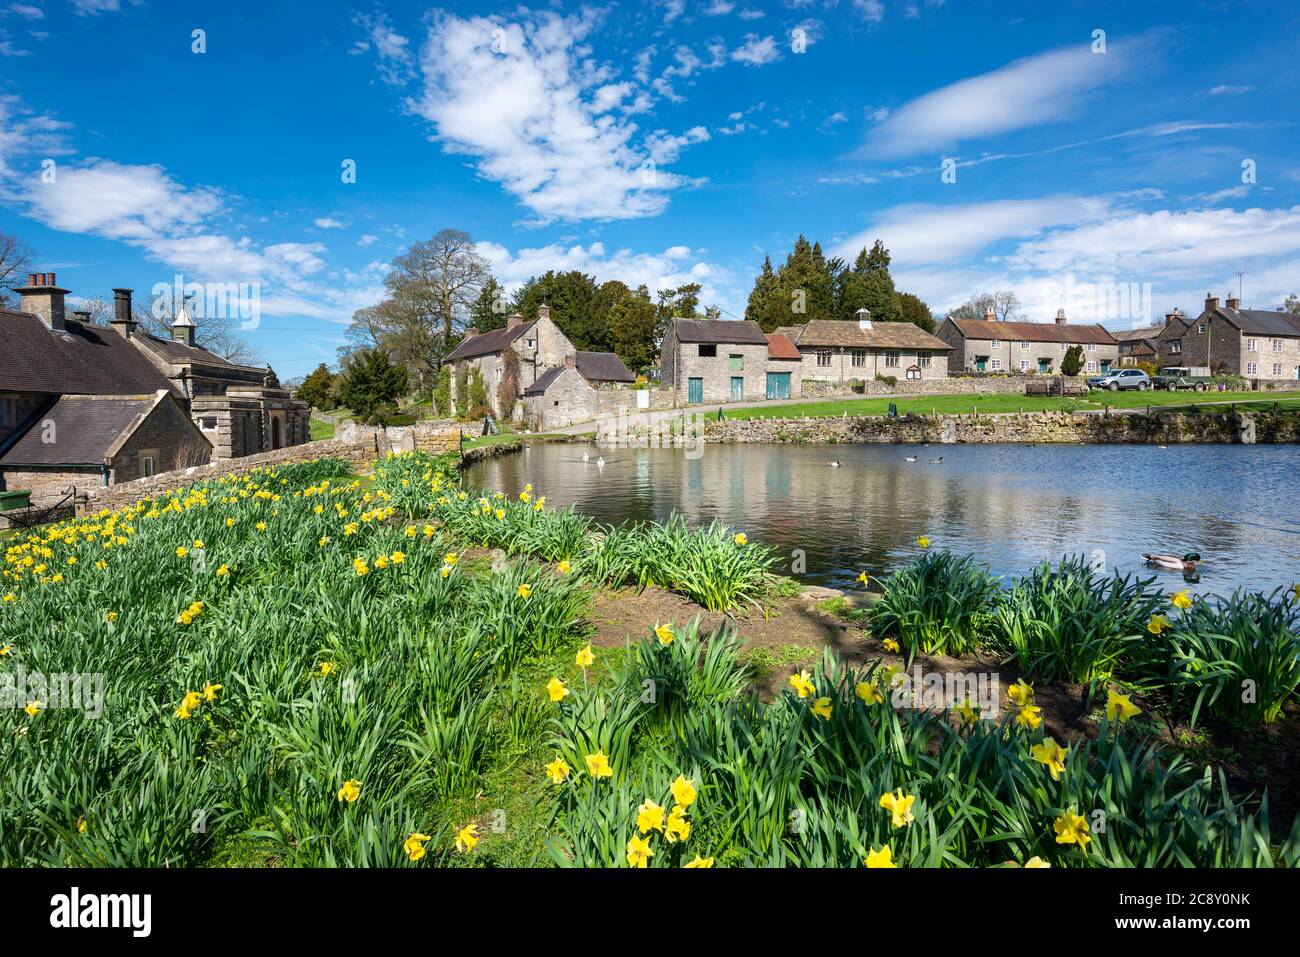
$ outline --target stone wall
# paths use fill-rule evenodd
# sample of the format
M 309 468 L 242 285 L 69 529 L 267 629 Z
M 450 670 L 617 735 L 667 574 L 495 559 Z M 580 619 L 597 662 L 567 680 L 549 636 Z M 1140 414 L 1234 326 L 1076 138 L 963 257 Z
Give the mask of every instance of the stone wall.
M 178 403 L 169 396 L 155 406 L 113 457 L 111 464 L 111 483 L 118 484 L 143 477 L 143 459 L 147 456 L 153 458 L 153 469 L 155 473 L 167 472 L 192 466 L 209 464 L 213 457 L 212 446 L 193 424 Z
M 851 383 L 806 379 L 803 383 L 803 398 L 846 396 L 852 394 L 862 394 L 880 396 L 896 395 L 989 394 L 1025 394 L 1026 385 L 1030 382 L 1044 380 L 1043 376 L 1000 375 L 955 375 L 950 377 L 935 379 L 907 380 L 900 377 L 895 385 L 872 378 L 864 379 L 859 390 L 851 389 Z M 1066 380 L 1086 386 L 1086 378 L 1081 376 Z
M 1028 414 L 953 416 L 908 415 L 894 418 L 871 416 L 780 419 L 735 419 L 705 422 L 704 441 L 712 443 L 801 443 L 816 444 L 851 443 L 947 444 L 1050 443 L 1211 443 L 1300 442 L 1300 413 L 1217 413 L 1193 414 L 1158 412 L 1151 415 L 1104 415 L 1045 412 Z
M 96 467 L 51 469 L 9 467 L 3 470 L 3 489 L 8 490 L 30 490 L 30 502 L 33 506 L 42 507 L 52 506 L 64 498 L 67 490 L 74 485 L 79 496 L 87 490 L 100 490 L 105 480 L 102 470 Z

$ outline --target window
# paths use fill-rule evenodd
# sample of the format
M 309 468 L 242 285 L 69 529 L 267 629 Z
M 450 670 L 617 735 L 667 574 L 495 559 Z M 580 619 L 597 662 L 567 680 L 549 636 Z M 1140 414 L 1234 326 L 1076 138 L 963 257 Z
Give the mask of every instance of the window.
M 1060 345 L 1060 350 L 1063 352 L 1067 351 L 1068 347 L 1068 343 L 1062 342 Z
M 1247 351 L 1253 352 L 1257 351 L 1257 340 L 1253 338 L 1248 338 L 1246 341 L 1246 345 Z
M 1180 354 L 1182 350 L 1182 344 L 1180 339 L 1169 340 L 1170 352 L 1173 354 Z
M 1030 342 L 1022 340 L 1019 344 L 1020 350 L 1028 350 L 1030 347 Z
M 1000 359 L 996 358 L 992 358 L 990 361 L 990 369 L 994 371 L 1000 371 L 1001 367 L 1001 363 Z
M 729 371 L 743 371 L 743 354 L 729 354 Z
M 155 473 L 155 460 L 153 455 L 145 455 L 141 457 L 141 477 L 152 477 Z
M 1271 347 L 1273 352 L 1283 352 L 1283 340 L 1275 338 L 1271 340 Z
M 1087 343 L 1087 352 L 1095 352 L 1097 348 L 1096 343 Z
M 1283 365 L 1280 363 L 1275 363 L 1273 366 L 1273 375 L 1279 377 L 1283 376 Z
M 995 339 L 991 341 L 991 348 L 999 348 L 1001 344 L 999 340 Z
M 932 356 L 927 353 L 921 353 L 918 357 L 918 361 L 920 368 L 924 369 L 926 368 L 930 368 L 932 364 Z
M 1257 363 L 1251 362 L 1252 363 L 1247 363 L 1246 372 L 1248 376 L 1254 376 L 1258 374 L 1258 368 Z
M 528 349 L 533 349 L 535 345 L 535 339 L 529 338 L 531 339 L 526 339 L 525 344 Z
M 1086 371 L 1091 372 L 1096 372 L 1097 368 L 1097 363 L 1093 360 L 1088 360 L 1086 364 Z
M 217 429 L 218 425 L 217 417 L 213 416 L 203 417 L 200 420 L 200 426 L 203 431 L 213 431 Z
M 698 347 L 698 355 L 702 358 L 716 358 L 717 354 L 717 348 L 716 344 L 700 344 Z
M 862 349 L 853 349 L 851 355 L 851 364 L 855 367 L 861 367 L 865 365 L 866 351 Z
M 1198 326 L 1198 334 L 1204 335 L 1207 330 L 1207 325 L 1204 323 L 1200 323 Z
M 1019 370 L 1023 372 L 1027 371 L 1029 366 L 1029 360 L 1025 358 L 1021 358 L 1019 361 Z
M 829 367 L 831 364 L 831 358 L 832 354 L 830 350 L 824 349 L 817 351 L 817 366 L 822 367 Z
M 13 397 L 0 397 L 0 429 L 4 429 L 14 427 L 17 423 L 16 399 Z
M 895 351 L 885 351 L 885 367 L 898 367 L 900 363 L 900 353 Z

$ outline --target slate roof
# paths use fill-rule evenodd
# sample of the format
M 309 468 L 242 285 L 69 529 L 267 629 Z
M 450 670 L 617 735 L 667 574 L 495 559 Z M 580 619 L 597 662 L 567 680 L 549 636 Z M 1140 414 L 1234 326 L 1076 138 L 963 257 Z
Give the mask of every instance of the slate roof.
M 169 362 L 180 364 L 188 363 L 221 367 L 254 373 L 259 379 L 266 374 L 264 368 L 246 366 L 233 363 L 205 349 L 174 340 L 150 335 L 145 337 L 151 348 Z
M 870 329 L 863 329 L 856 321 L 812 320 L 802 326 L 792 327 L 797 330 L 796 342 L 801 349 L 821 347 L 948 351 L 953 347 L 912 323 L 873 321 Z
M 1111 330 L 1111 334 L 1116 340 L 1121 342 L 1134 340 L 1157 339 L 1164 326 L 1163 324 L 1158 326 L 1118 330 Z
M 465 339 L 447 356 L 445 361 L 453 361 L 472 358 L 502 352 L 517 339 L 536 324 L 535 321 L 500 328 Z
M 525 389 L 523 395 L 528 396 L 543 395 L 546 390 L 562 373 L 565 367 L 553 367 L 545 372 L 537 378 L 537 380 Z
M 1113 335 L 1099 324 L 1078 325 L 1050 323 L 989 321 L 977 319 L 957 319 L 948 319 L 964 337 L 982 340 L 1020 341 L 1115 345 L 1116 341 Z
M 1279 311 L 1257 310 L 1237 310 L 1220 307 L 1215 310 L 1215 314 L 1227 320 L 1246 334 L 1277 337 L 1300 337 L 1300 315 Z
M 766 336 L 768 343 L 768 355 L 770 359 L 783 360 L 789 359 L 798 361 L 802 356 L 795 344 L 787 335 L 779 333 L 771 333 Z
M 113 330 L 73 321 L 68 322 L 64 333 L 53 332 L 37 317 L 27 313 L 0 310 L 0 390 L 24 392 L 100 395 L 144 394 L 171 388 L 171 383 L 137 347 Z
M 133 430 L 156 403 L 158 397 L 150 395 L 110 397 L 63 396 L 38 413 L 38 419 L 0 458 L 0 467 L 80 465 L 102 465 L 109 451 L 123 434 Z M 54 442 L 45 442 L 47 420 L 53 423 Z
M 766 345 L 767 340 L 760 326 L 755 322 L 748 320 L 697 320 L 677 318 L 673 320 L 678 341 L 692 343 L 743 344 Z
M 633 382 L 636 378 L 616 354 L 608 352 L 591 352 L 577 351 L 576 356 L 576 369 L 590 382 Z

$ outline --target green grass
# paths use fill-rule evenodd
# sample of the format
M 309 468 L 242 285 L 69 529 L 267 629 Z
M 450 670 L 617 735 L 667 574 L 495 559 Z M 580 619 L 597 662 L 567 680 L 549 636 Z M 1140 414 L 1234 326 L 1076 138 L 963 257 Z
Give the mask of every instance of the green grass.
M 1198 405 L 1205 411 L 1228 411 L 1226 403 L 1235 401 L 1253 404 L 1255 411 L 1270 411 L 1276 401 L 1285 408 L 1300 407 L 1300 392 L 1274 393 L 1264 400 L 1259 392 L 1214 393 L 1112 392 L 1093 391 L 1087 396 L 1072 398 L 1029 396 L 1014 394 L 940 395 L 905 398 L 879 397 L 833 401 L 819 401 L 777 406 L 761 406 L 726 410 L 729 419 L 820 417 L 872 415 L 886 415 L 892 402 L 900 414 L 992 414 L 1026 412 L 1096 410 L 1106 407 L 1124 409 Z
M 331 422 L 313 417 L 309 420 L 310 438 L 311 441 L 316 441 L 333 438 L 335 434 L 335 425 Z
M 479 436 L 472 438 L 465 438 L 461 447 L 465 450 L 486 446 L 492 446 L 520 441 L 527 442 L 560 442 L 569 440 L 570 436 L 562 434 L 547 433 L 523 434 L 507 431 L 503 427 L 503 431 L 497 435 Z

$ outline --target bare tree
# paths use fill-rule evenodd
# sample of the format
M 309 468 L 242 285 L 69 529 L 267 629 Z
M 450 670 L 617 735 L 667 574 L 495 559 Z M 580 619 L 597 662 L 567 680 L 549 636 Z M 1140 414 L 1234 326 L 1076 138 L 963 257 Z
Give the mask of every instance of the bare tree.
M 238 334 L 231 319 L 221 316 L 200 316 L 195 318 L 195 344 L 234 364 L 254 366 L 260 363 L 259 353 L 248 341 Z M 171 339 L 173 318 L 165 302 L 155 309 L 156 301 L 134 300 L 132 304 L 132 316 L 144 334 L 157 338 Z M 111 322 L 115 312 L 113 303 L 102 297 L 90 297 L 79 301 L 75 310 L 89 313 L 88 323 L 103 326 Z
M 31 268 L 32 250 L 19 239 L 0 233 L 0 305 L 7 305 L 10 301 L 10 290 L 26 283 L 26 271 Z
M 463 333 L 469 322 L 471 309 L 483 286 L 490 277 L 487 263 L 477 254 L 470 236 L 461 230 L 443 229 L 427 242 L 417 243 L 404 255 L 397 258 L 384 282 L 390 299 L 399 304 L 400 314 L 408 321 L 422 325 L 427 323 L 441 328 L 443 349 L 449 349 L 453 341 Z
M 1016 293 L 1010 290 L 1004 290 L 994 293 L 984 293 L 974 296 L 966 303 L 953 310 L 951 314 L 954 318 L 977 319 L 984 319 L 991 306 L 996 319 L 1000 321 L 1015 321 L 1021 318 L 1021 303 Z

